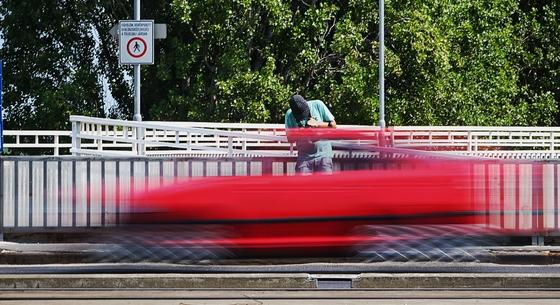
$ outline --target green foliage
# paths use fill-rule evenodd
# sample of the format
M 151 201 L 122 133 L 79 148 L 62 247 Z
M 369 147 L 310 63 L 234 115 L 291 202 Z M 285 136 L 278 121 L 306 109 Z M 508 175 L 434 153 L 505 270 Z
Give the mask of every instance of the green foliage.
M 104 46 L 97 39 L 99 35 L 95 27 L 100 25 L 100 19 L 105 13 L 104 8 L 92 1 L 50 1 L 46 0 L 28 1 L 7 1 L 0 2 L 0 26 L 3 43 L 0 53 L 0 57 L 4 59 L 4 97 L 7 129 L 31 128 L 54 129 L 69 128 L 68 116 L 72 114 L 80 114 L 96 116 L 104 116 L 102 81 L 102 74 L 109 69 L 101 57 Z
M 529 93 L 524 83 L 527 77 L 519 67 L 527 62 L 515 59 L 521 54 L 526 54 L 525 45 L 518 33 L 523 27 L 514 17 L 524 13 L 519 10 L 517 1 L 507 0 L 479 0 L 475 1 L 430 1 L 434 4 L 429 6 L 423 1 L 409 1 L 392 7 L 389 14 L 391 38 L 388 46 L 399 60 L 388 67 L 389 115 L 392 124 L 459 125 L 549 125 L 554 123 L 557 105 L 550 90 L 541 94 Z M 392 102 L 392 98 L 396 98 L 398 102 Z
M 168 39 L 156 41 L 156 65 L 142 67 L 142 113 L 145 120 L 172 120 L 250 122 L 282 122 L 289 96 L 297 92 L 309 99 L 322 99 L 330 108 L 340 124 L 378 124 L 378 0 L 347 0 L 343 1 L 295 0 L 160 0 L 142 2 L 142 17 L 168 24 Z M 560 123 L 558 104 L 560 100 L 560 40 L 556 37 L 560 31 L 560 2 L 553 0 L 400 0 L 386 0 L 386 120 L 389 125 L 552 125 Z M 102 82 L 106 81 L 118 104 L 111 112 L 113 116 L 131 118 L 132 108 L 129 67 L 118 66 L 115 42 L 107 35 L 108 29 L 120 19 L 130 18 L 130 0 L 81 1 L 43 0 L 32 1 L 6 0 L 0 3 L 0 31 L 4 41 L 0 54 L 6 61 L 5 96 L 9 128 L 57 128 L 65 126 L 68 114 L 103 115 Z

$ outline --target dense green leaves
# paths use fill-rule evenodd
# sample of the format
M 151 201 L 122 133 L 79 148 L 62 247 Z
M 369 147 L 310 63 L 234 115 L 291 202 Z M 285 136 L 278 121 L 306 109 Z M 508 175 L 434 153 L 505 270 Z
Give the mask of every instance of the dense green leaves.
M 284 1 L 276 0 L 161 0 L 142 2 L 142 17 L 168 24 L 168 39 L 156 42 L 156 65 L 143 67 L 142 112 L 145 120 L 181 120 L 247 122 L 282 122 L 289 96 L 297 91 L 309 99 L 322 99 L 331 109 L 340 124 L 376 124 L 378 119 L 378 0 L 321 1 L 317 0 Z M 386 0 L 386 120 L 389 125 L 553 125 L 559 123 L 558 113 L 560 73 L 560 2 L 528 0 Z M 131 9 L 129 0 L 79 1 L 45 0 L 29 1 L 5 0 L 0 3 L 0 29 L 4 42 L 0 55 L 5 59 L 7 119 L 8 128 L 57 128 L 65 126 L 68 114 L 103 115 L 103 81 L 107 83 L 118 104 L 110 113 L 114 116 L 131 118 L 130 68 L 117 65 L 116 44 L 107 34 L 108 29 L 120 19 L 128 19 Z
M 6 112 L 6 128 L 32 128 L 53 129 L 68 128 L 68 115 L 73 114 L 80 114 L 96 116 L 104 116 L 103 93 L 103 74 L 108 75 L 108 68 L 101 56 L 106 47 L 100 39 L 97 27 L 102 25 L 102 18 L 106 20 L 104 7 L 92 1 L 1 1 L 0 6 L 0 26 L 3 43 L 0 56 L 4 61 L 4 105 Z

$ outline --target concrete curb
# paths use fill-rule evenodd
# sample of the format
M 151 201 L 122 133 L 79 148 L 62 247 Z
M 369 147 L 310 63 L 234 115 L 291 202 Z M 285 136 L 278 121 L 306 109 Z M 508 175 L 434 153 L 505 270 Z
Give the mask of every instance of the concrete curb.
M 59 274 L 53 275 L 47 274 L 3 275 L 0 279 L 0 289 L 100 289 L 104 288 L 125 289 L 135 289 L 139 288 L 148 289 L 214 289 L 218 288 L 227 289 L 297 289 L 330 288 L 378 289 L 411 288 L 487 289 L 537 288 L 560 288 L 560 274 L 526 274 L 522 273 L 504 274 L 482 274 L 478 273 L 464 274 L 449 273 L 443 274 L 376 274 L 344 275 L 337 274 L 316 276 L 311 274 L 300 273 L 296 274 L 86 274 Z
M 494 288 L 560 288 L 560 274 L 538 274 L 514 273 L 508 274 L 460 273 L 426 274 L 418 273 L 413 274 L 363 274 L 352 282 L 354 288 L 449 288 L 453 289 L 462 288 Z
M 315 288 L 315 282 L 309 275 L 303 274 L 190 274 L 121 274 L 115 275 L 109 274 L 67 275 L 52 275 L 46 274 L 28 275 L 3 275 L 0 279 L 0 289 L 58 289 L 62 288 L 69 289 L 114 288 L 120 289 L 131 288 L 159 289 L 164 288 L 186 288 L 190 289 L 213 288 L 248 288 L 252 289 L 279 288 Z

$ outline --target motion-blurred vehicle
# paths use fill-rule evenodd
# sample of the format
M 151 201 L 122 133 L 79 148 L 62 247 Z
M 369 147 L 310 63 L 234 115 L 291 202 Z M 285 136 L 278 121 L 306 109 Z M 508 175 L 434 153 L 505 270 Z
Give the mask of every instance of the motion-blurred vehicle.
M 328 256 L 346 254 L 360 247 L 377 244 L 402 243 L 441 234 L 449 228 L 466 228 L 457 234 L 468 234 L 470 228 L 481 222 L 481 210 L 471 196 L 472 186 L 472 176 L 466 167 L 455 163 L 448 163 L 435 166 L 399 169 L 337 172 L 331 175 L 285 176 L 215 177 L 181 181 L 171 185 L 139 194 L 132 199 L 133 212 L 129 213 L 125 221 L 127 225 L 119 232 L 119 242 L 126 244 L 127 253 L 133 256 L 141 253 L 168 252 L 170 257 L 197 258 L 216 255 L 253 256 L 316 255 Z M 403 228 L 403 234 L 387 234 L 387 228 Z
M 476 177 L 468 160 L 444 160 L 424 160 L 396 159 L 389 169 L 380 169 L 337 172 L 327 175 L 209 177 L 183 180 L 167 186 L 137 194 L 131 200 L 132 210 L 125 219 L 126 226 L 111 232 L 109 240 L 118 246 L 117 256 L 124 259 L 141 260 L 156 256 L 158 260 L 195 260 L 228 256 L 238 257 L 311 255 L 316 256 L 346 255 L 352 253 L 382 252 L 386 249 L 422 253 L 439 252 L 446 247 L 454 248 L 463 246 L 462 240 L 487 234 L 488 230 L 483 225 L 485 211 L 473 195 Z M 291 133 L 290 137 L 304 137 L 311 140 L 330 139 L 342 139 L 376 141 L 380 138 L 378 132 L 359 132 L 344 130 L 326 132 L 309 129 L 302 129 Z

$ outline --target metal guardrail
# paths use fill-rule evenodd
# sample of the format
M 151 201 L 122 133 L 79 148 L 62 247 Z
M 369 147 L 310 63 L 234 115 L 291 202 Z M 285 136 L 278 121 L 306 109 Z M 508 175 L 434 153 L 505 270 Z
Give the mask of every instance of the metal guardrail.
M 294 151 L 286 140 L 285 135 L 276 135 L 272 132 L 253 132 L 249 130 L 227 131 L 214 128 L 186 127 L 170 123 L 164 124 L 160 122 L 141 122 L 94 118 L 79 116 L 71 116 L 72 128 L 72 155 L 111 155 L 116 156 L 121 155 L 161 155 L 178 154 L 182 152 L 189 153 L 193 151 L 221 153 L 226 154 L 230 157 L 237 155 L 279 156 L 287 156 L 294 155 Z M 97 149 L 87 149 L 82 146 L 82 140 L 91 141 L 98 144 Z M 111 144 L 116 145 L 128 144 L 129 149 L 125 151 L 121 149 L 111 149 Z M 279 151 L 270 148 L 274 146 L 283 148 Z
M 110 158 L 74 157 L 4 157 L 0 162 L 0 232 L 42 232 L 48 230 L 72 231 L 77 229 L 118 225 L 122 214 L 130 210 L 127 199 L 135 192 L 165 185 L 183 177 L 261 175 L 265 174 L 282 175 L 294 175 L 295 157 L 275 158 L 266 157 L 254 158 Z M 560 211 L 558 193 L 560 182 L 560 162 L 546 163 L 512 161 L 497 163 L 481 163 L 474 166 L 473 173 L 480 177 L 474 187 L 478 202 L 484 202 L 489 212 L 486 216 L 488 226 L 532 232 L 549 232 L 554 235 L 560 232 Z M 392 165 L 380 159 L 335 159 L 335 170 L 383 168 Z
M 100 156 L 157 156 L 161 157 L 184 156 L 201 157 L 210 156 L 241 157 L 260 156 L 296 156 L 295 147 L 286 141 L 284 125 L 279 124 L 216 123 L 200 122 L 139 122 L 78 116 L 71 116 L 73 131 L 53 131 L 9 130 L 5 131 L 5 145 L 7 149 L 25 152 L 40 149 L 52 150 L 54 155 L 65 154 Z M 386 135 L 393 147 L 432 151 L 469 156 L 512 159 L 560 159 L 560 127 L 489 127 L 467 126 L 396 126 L 387 130 Z M 343 125 L 339 128 L 358 130 L 379 130 L 376 126 Z M 351 156 L 348 152 L 335 151 L 341 157 Z M 368 141 L 371 146 L 375 141 Z
M 64 155 L 69 155 L 72 147 L 72 131 L 48 130 L 4 130 L 4 150 L 9 153 L 16 152 L 16 154 L 23 153 L 31 153 L 32 155 L 34 151 L 38 151 L 42 154 L 47 154 L 51 153 L 55 156 Z M 116 144 L 105 145 L 114 149 L 128 149 L 127 145 L 114 143 Z M 90 149 L 98 147 L 98 143 L 83 143 L 82 147 Z
M 14 149 L 47 149 L 52 150 L 53 155 L 58 156 L 64 149 L 69 150 L 71 147 L 71 131 L 42 130 L 4 130 L 4 147 L 7 151 Z
M 76 155 L 108 155 L 189 156 L 214 154 L 229 156 L 294 156 L 296 152 L 293 146 L 286 139 L 284 126 L 279 124 L 209 123 L 183 122 L 138 122 L 95 118 L 80 116 L 71 116 L 73 129 L 72 136 L 72 153 Z M 388 129 L 385 134 L 394 147 L 427 150 L 473 156 L 526 159 L 536 158 L 543 159 L 557 159 L 560 153 L 560 127 L 489 127 L 467 126 L 397 126 Z M 376 126 L 341 125 L 340 128 L 379 131 Z M 98 143 L 95 149 L 86 149 L 84 144 L 91 147 L 91 143 Z

